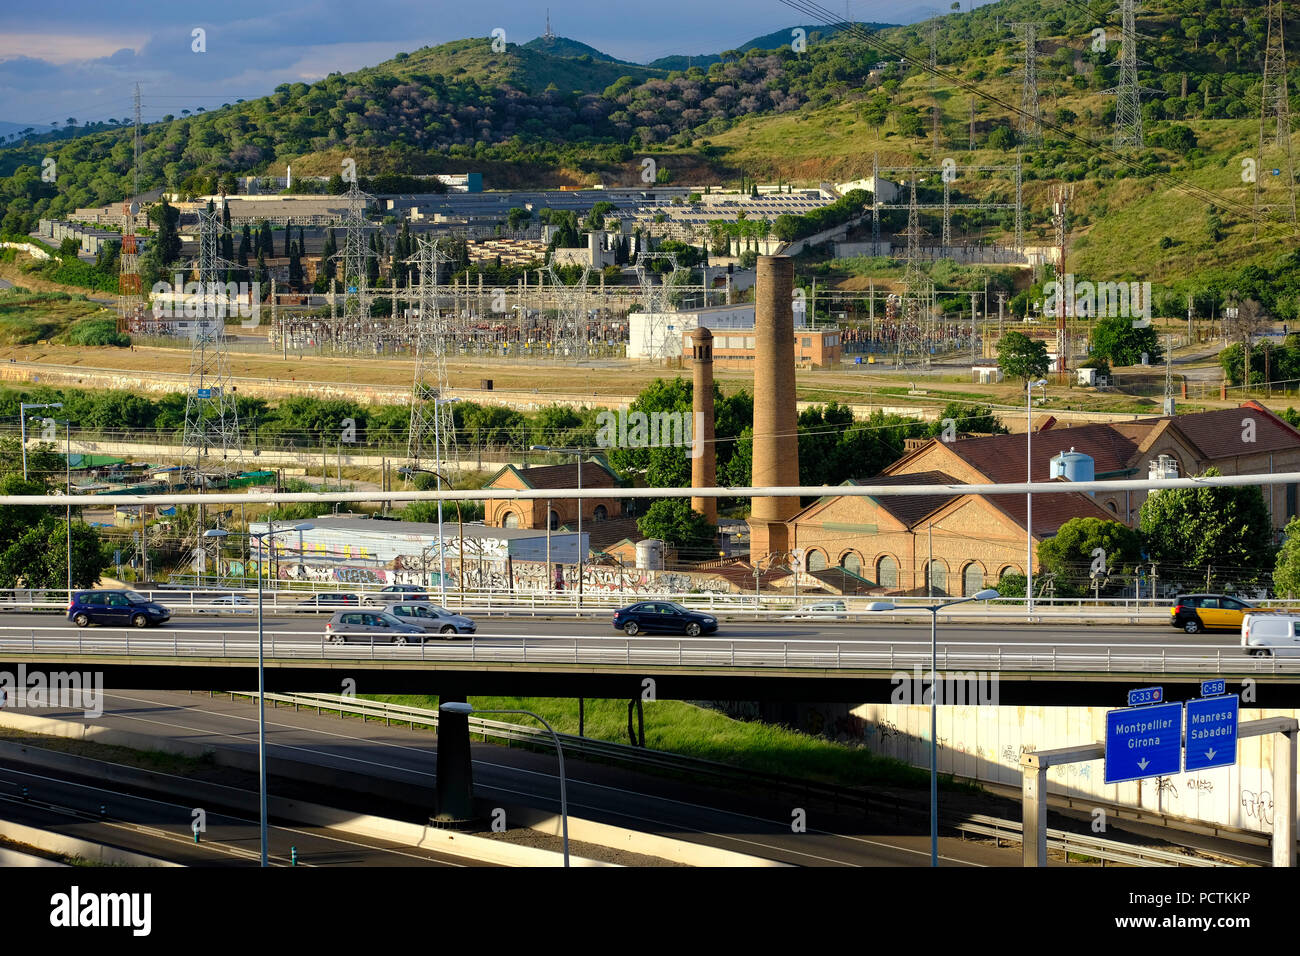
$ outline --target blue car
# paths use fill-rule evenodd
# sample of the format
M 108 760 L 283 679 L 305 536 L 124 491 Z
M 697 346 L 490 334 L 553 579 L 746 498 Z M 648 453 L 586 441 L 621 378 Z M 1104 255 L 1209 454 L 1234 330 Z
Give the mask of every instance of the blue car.
M 153 625 L 159 625 L 169 620 L 171 613 L 169 609 L 136 592 L 128 590 L 75 591 L 68 609 L 67 620 L 79 627 L 85 627 L 91 624 L 142 628 Z

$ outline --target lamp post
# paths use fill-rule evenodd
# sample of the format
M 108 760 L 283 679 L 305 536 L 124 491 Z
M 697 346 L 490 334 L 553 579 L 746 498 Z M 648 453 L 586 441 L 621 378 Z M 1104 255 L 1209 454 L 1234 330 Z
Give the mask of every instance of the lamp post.
M 556 447 L 541 445 L 532 445 L 529 450 L 545 451 L 577 456 L 577 489 L 578 493 L 577 504 L 578 515 L 577 522 L 578 546 L 577 576 L 578 580 L 577 599 L 577 607 L 582 607 L 583 587 L 583 567 L 582 520 L 582 472 L 583 458 L 589 449 L 583 448 L 576 448 Z M 547 523 L 549 529 L 549 508 L 548 506 Z
M 547 721 L 538 714 L 525 710 L 508 710 L 478 709 L 466 702 L 446 702 L 439 705 L 440 711 L 468 716 L 477 713 L 487 713 L 503 715 L 523 715 L 532 717 L 541 723 L 552 736 L 557 751 L 563 839 L 564 867 L 570 867 L 569 855 L 567 813 L 567 797 L 563 755 L 559 737 Z
M 262 572 L 265 562 L 261 555 L 263 541 L 281 533 L 312 531 L 314 526 L 308 522 L 293 527 L 256 533 L 245 531 L 237 534 L 257 541 L 258 562 L 257 585 L 258 682 L 258 760 L 259 770 L 261 867 L 268 867 L 268 829 L 264 687 L 264 640 Z M 203 536 L 209 538 L 226 538 L 232 533 L 224 529 L 207 529 Z
M 930 771 L 930 812 L 931 866 L 938 867 L 937 763 L 937 702 L 938 692 L 937 669 L 937 615 L 939 611 L 955 605 L 972 601 L 987 601 L 1001 597 L 997 589 L 984 589 L 969 597 L 919 608 L 930 612 L 932 616 L 931 641 L 931 669 L 930 674 L 931 694 Z M 901 609 L 894 602 L 872 602 L 868 607 L 868 611 L 891 611 Z
M 442 502 L 439 498 L 437 507 L 439 544 L 438 557 L 440 596 L 441 602 L 445 605 L 446 599 L 445 582 Z M 440 408 L 444 405 L 451 405 L 459 402 L 460 398 L 448 398 L 434 397 L 435 410 L 434 419 L 435 457 L 441 464 L 440 427 Z M 441 491 L 441 475 L 434 471 L 437 483 L 437 490 Z
M 63 407 L 62 403 L 20 403 L 20 424 L 22 451 L 23 475 L 25 481 L 28 477 L 26 446 L 26 414 L 27 410 L 50 409 L 59 409 Z
M 70 602 L 72 593 L 72 556 L 71 523 L 70 517 L 71 509 L 70 504 L 65 506 L 65 534 L 67 549 L 67 585 Z M 62 424 L 65 429 L 65 494 L 70 496 L 70 428 L 71 422 L 67 420 L 58 420 L 55 424 Z
M 1033 585 L 1032 504 L 1032 493 L 1030 490 L 1027 494 L 1027 505 L 1026 536 L 1027 548 L 1026 581 L 1027 617 L 1032 616 L 1033 604 L 1032 589 Z M 1027 382 L 1027 430 L 1026 435 L 1027 457 L 1027 483 L 1032 484 L 1032 389 L 1037 388 L 1044 388 L 1044 400 L 1045 394 L 1046 379 Z

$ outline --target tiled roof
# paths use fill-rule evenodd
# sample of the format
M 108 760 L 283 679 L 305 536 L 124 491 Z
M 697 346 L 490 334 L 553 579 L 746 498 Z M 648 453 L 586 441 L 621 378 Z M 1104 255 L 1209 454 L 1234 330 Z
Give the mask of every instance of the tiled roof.
M 529 467 L 515 469 L 527 486 L 533 489 L 576 489 L 578 482 L 578 474 L 577 463 Z M 582 488 L 608 488 L 619 487 L 619 483 L 614 476 L 606 467 L 595 461 L 583 461 L 582 466 Z
M 883 496 L 874 499 L 881 508 L 909 527 L 958 496 L 948 493 L 938 493 L 934 495 L 911 495 Z M 961 484 L 956 478 L 941 471 L 928 471 L 918 473 L 898 475 L 886 475 L 866 480 L 850 480 L 849 485 L 883 485 L 936 484 Z
M 1172 417 L 1171 425 L 1194 444 L 1203 458 L 1211 461 L 1246 454 L 1294 449 L 1300 446 L 1300 435 L 1291 427 L 1261 406 L 1251 402 L 1238 408 L 1217 410 Z M 1249 444 L 1242 441 L 1245 419 L 1252 419 L 1255 424 L 1254 442 Z
M 1034 536 L 1039 538 L 1054 535 L 1064 523 L 1074 518 L 1095 518 L 1113 521 L 1117 518 L 1103 509 L 1089 496 L 1083 493 L 1035 495 L 1032 508 Z M 1023 529 L 1026 525 L 1027 500 L 1025 495 L 1008 494 L 984 496 L 989 503 L 1003 512 Z
M 1121 427 L 1103 424 L 1092 424 L 1068 428 L 1056 428 L 1033 435 L 1032 481 L 1049 481 L 1051 458 L 1072 448 L 1093 458 L 1097 478 L 1132 469 L 1142 438 L 1157 425 L 1156 421 L 1128 423 Z M 947 444 L 952 452 L 995 483 L 1024 482 L 1026 474 L 1026 435 L 1022 433 L 960 440 Z

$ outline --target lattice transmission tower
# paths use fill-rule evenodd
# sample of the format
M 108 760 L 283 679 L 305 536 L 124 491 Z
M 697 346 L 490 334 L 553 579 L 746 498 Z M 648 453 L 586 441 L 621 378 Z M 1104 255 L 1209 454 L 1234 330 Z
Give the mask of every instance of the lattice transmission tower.
M 375 226 L 366 215 L 367 207 L 375 198 L 360 190 L 355 179 L 345 195 L 348 210 L 340 221 L 344 234 L 343 248 L 335 255 L 342 264 L 343 308 L 334 330 L 335 347 L 354 353 L 374 330 L 370 312 L 372 297 L 369 287 L 369 260 L 376 255 L 368 245 L 368 234 Z
M 588 298 L 587 287 L 591 270 L 585 265 L 578 280 L 572 285 L 565 285 L 552 265 L 548 264 L 549 286 L 556 309 L 556 324 L 551 338 L 554 350 L 557 355 L 580 358 L 589 353 L 589 341 L 587 331 L 587 306 Z
M 441 471 L 441 461 L 448 457 L 443 450 L 455 448 L 455 430 L 451 403 L 438 400 L 446 397 L 448 378 L 445 359 L 449 336 L 448 321 L 443 315 L 439 279 L 440 266 L 450 258 L 439 250 L 437 240 L 420 238 L 417 254 L 405 261 L 416 265 L 418 270 L 417 303 L 413 340 L 415 358 L 408 440 L 408 455 L 412 467 Z
M 1116 149 L 1144 149 L 1144 130 L 1141 109 L 1141 93 L 1154 91 L 1141 87 L 1138 80 L 1137 67 L 1142 62 L 1137 57 L 1136 0 L 1122 0 L 1119 10 L 1121 17 L 1121 48 L 1119 77 L 1117 87 L 1102 92 L 1116 96 L 1116 105 L 1114 145 Z
M 1040 24 L 1033 22 L 1017 22 L 1010 25 L 1020 38 L 1024 45 L 1024 55 L 1023 66 L 1020 72 L 1022 79 L 1022 89 L 1019 124 L 1019 131 L 1022 142 L 1037 143 L 1042 141 L 1042 118 L 1038 84 L 1037 65 L 1037 32 Z
M 1260 212 L 1264 211 L 1261 182 L 1265 173 L 1266 131 L 1272 119 L 1274 128 L 1271 132 L 1274 148 L 1281 151 L 1286 170 L 1290 216 L 1293 226 L 1297 221 L 1294 166 L 1293 162 L 1282 2 L 1278 0 L 1269 0 L 1267 12 L 1268 19 L 1267 36 L 1263 66 L 1260 118 L 1254 189 L 1255 234 L 1258 238 Z
M 674 252 L 657 253 L 639 253 L 634 266 L 640 289 L 640 299 L 643 310 L 649 317 L 647 333 L 650 359 L 673 358 L 668 327 L 672 322 L 668 315 L 674 308 L 673 295 L 681 269 Z M 653 264 L 656 260 L 669 262 L 669 272 L 656 282 Z
M 193 487 L 202 490 L 211 484 L 227 481 L 241 470 L 242 446 L 235 391 L 231 382 L 223 316 L 230 305 L 221 278 L 226 269 L 239 269 L 239 264 L 219 257 L 223 227 L 220 211 L 199 212 L 199 256 L 196 263 L 199 287 L 198 302 L 187 301 L 185 312 L 194 317 L 182 447 L 182 475 Z M 215 553 L 218 539 L 205 540 L 206 518 L 203 506 L 199 506 L 198 519 L 185 545 L 195 573 L 202 576 L 207 570 L 209 550 Z M 253 307 L 260 308 L 260 303 L 254 300 Z M 257 300 L 259 289 L 252 296 Z

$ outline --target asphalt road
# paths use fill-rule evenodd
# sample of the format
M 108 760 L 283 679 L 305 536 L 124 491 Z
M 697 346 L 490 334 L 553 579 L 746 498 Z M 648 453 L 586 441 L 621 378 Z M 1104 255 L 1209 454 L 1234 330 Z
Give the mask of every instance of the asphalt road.
M 848 821 L 798 801 L 777 802 L 571 759 L 566 761 L 569 809 L 574 816 L 804 866 L 928 866 L 929 840 L 925 819 Z M 430 787 L 434 787 L 437 743 L 434 733 L 279 709 L 267 711 L 268 756 L 281 757 Z M 206 746 L 256 752 L 256 707 L 249 701 L 165 691 L 107 691 L 104 714 L 94 724 L 170 739 L 200 741 Z M 554 756 L 474 743 L 472 750 L 477 796 L 558 811 L 558 786 Z M 1020 849 L 998 848 L 944 837 L 939 845 L 943 866 L 1019 866 Z M 32 713 L 61 720 L 86 720 L 79 711 L 40 710 Z M 807 811 L 807 832 L 794 833 L 790 822 L 796 808 Z M 287 854 L 288 834 L 282 831 L 271 838 L 277 854 Z
M 106 788 L 90 777 L 45 770 L 36 771 L 0 766 L 0 816 L 9 821 L 53 831 L 157 858 L 193 866 L 257 866 L 261 855 L 258 820 L 210 812 L 206 815 L 206 831 L 196 845 L 192 830 L 192 806 Z M 463 859 L 356 835 L 330 831 L 324 827 L 304 826 L 268 826 L 270 865 L 289 865 L 291 847 L 297 848 L 299 866 L 465 866 Z
M 725 622 L 716 634 L 692 638 L 676 635 L 647 635 L 629 638 L 606 622 L 493 617 L 480 619 L 475 638 L 448 640 L 434 634 L 425 646 L 379 644 L 374 651 L 385 659 L 574 661 L 597 663 L 629 655 L 638 663 L 682 663 L 787 664 L 794 666 L 880 666 L 882 661 L 908 666 L 929 660 L 930 627 L 926 624 L 813 622 Z M 1237 663 L 1247 661 L 1236 632 L 1192 635 L 1163 625 L 1077 625 L 1047 623 L 941 624 L 938 633 L 940 656 L 947 655 L 953 666 L 1053 668 L 1073 666 L 1103 667 L 1114 661 L 1204 660 Z M 144 629 L 93 627 L 78 629 L 56 614 L 13 612 L 0 616 L 0 651 L 32 647 L 49 650 L 113 653 L 124 650 L 127 641 L 141 653 L 247 656 L 256 636 L 255 615 L 244 612 L 179 613 L 164 626 Z M 264 618 L 270 656 L 372 657 L 369 641 L 332 645 L 323 642 L 325 614 L 280 614 Z M 1300 661 L 1278 659 L 1278 667 L 1300 667 Z

